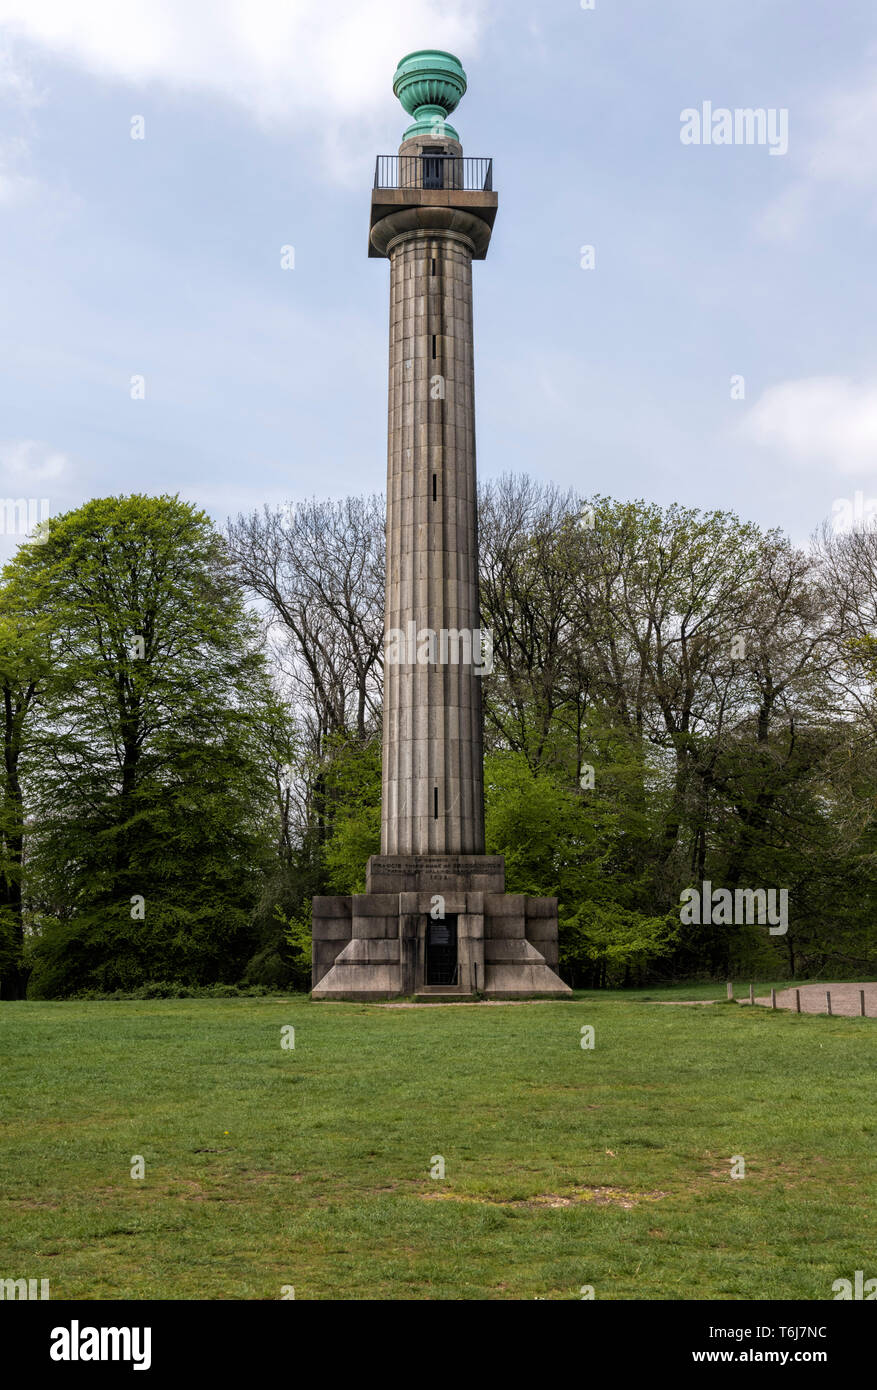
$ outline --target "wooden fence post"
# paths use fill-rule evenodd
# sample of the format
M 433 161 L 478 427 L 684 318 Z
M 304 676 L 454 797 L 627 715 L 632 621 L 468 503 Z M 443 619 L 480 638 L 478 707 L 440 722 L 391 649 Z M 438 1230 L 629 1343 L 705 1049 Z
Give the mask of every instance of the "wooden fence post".
M 832 1016 L 831 997 L 830 991 L 826 991 L 827 1009 L 828 1015 Z
M 776 1001 L 776 991 L 773 987 L 770 992 L 771 998 L 771 1007 L 775 1010 L 777 1006 Z
M 755 1001 L 754 984 L 751 983 L 749 989 L 749 1000 L 750 1004 L 754 1005 Z
M 796 1012 L 800 1015 L 801 1009 L 800 989 L 796 989 Z
M 860 989 L 860 1012 L 862 1017 L 866 1017 L 865 996 L 865 991 Z
M 727 998 L 730 1002 L 734 998 L 733 991 L 733 984 L 729 981 L 727 984 Z

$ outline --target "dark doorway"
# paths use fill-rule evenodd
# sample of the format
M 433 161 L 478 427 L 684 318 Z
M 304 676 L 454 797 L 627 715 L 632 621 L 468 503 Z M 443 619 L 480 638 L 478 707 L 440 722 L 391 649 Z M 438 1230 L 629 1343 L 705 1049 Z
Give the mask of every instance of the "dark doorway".
M 423 189 L 441 189 L 443 185 L 443 171 L 444 159 L 443 155 L 431 155 L 423 154 Z
M 457 915 L 451 915 L 439 920 L 430 919 L 427 926 L 426 953 L 426 985 L 451 985 L 457 983 L 458 954 L 457 937 Z

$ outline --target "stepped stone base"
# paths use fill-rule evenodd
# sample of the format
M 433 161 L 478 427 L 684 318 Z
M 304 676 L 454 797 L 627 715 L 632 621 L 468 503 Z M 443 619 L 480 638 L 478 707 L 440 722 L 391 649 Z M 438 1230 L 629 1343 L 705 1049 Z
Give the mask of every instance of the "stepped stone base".
M 504 893 L 504 859 L 500 856 L 372 856 L 368 864 L 366 894 L 314 898 L 312 998 L 367 1001 L 415 995 L 445 1001 L 482 995 L 488 998 L 569 997 L 572 992 L 556 973 L 558 961 L 557 899 Z M 457 967 L 454 984 L 430 984 L 427 979 L 427 932 L 436 916 L 456 919 Z

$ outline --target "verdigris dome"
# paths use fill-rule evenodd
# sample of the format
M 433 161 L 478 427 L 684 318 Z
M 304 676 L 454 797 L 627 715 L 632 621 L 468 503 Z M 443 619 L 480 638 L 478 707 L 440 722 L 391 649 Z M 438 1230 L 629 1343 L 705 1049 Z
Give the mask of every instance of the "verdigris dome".
M 456 131 L 445 119 L 456 107 L 467 89 L 466 75 L 460 62 L 454 55 L 440 50 L 417 50 L 400 60 L 393 81 L 393 90 L 406 111 L 415 117 L 415 122 L 405 133 L 403 138 L 442 133 L 453 140 L 460 140 Z

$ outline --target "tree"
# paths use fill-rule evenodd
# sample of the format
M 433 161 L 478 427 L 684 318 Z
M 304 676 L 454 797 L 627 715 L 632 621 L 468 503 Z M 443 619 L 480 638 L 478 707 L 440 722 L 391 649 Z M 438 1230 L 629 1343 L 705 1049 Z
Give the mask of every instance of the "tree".
M 485 686 L 486 746 L 506 747 L 522 753 L 534 770 L 549 764 L 557 757 L 557 741 L 570 721 L 578 729 L 589 699 L 587 661 L 576 642 L 572 621 L 577 578 L 573 565 L 565 564 L 563 542 L 579 513 L 573 495 L 522 477 L 504 477 L 479 490 L 480 594 L 482 625 L 491 632 L 496 676 Z
M 643 900 L 643 885 L 626 863 L 625 842 L 630 830 L 630 811 L 617 793 L 627 771 L 621 763 L 613 767 L 601 789 L 583 792 L 553 770 L 534 771 L 520 751 L 488 754 L 485 765 L 486 835 L 488 852 L 505 855 L 507 892 L 558 897 L 560 959 L 566 976 L 575 986 L 629 983 L 631 968 L 670 954 L 679 931 L 679 920 L 653 912 Z M 600 742 L 607 768 L 612 754 L 608 739 Z
M 874 957 L 874 801 L 853 747 L 873 759 L 877 583 L 877 532 L 827 539 L 808 555 L 777 532 L 765 532 L 726 513 L 575 497 L 518 476 L 483 488 L 482 612 L 494 635 L 495 674 L 484 683 L 488 751 L 524 756 L 535 785 L 506 820 L 505 845 L 512 865 L 521 849 L 556 876 L 542 891 L 560 893 L 567 966 L 595 959 L 674 971 L 727 973 L 737 962 L 769 959 L 776 973 L 834 962 L 865 971 Z M 787 887 L 795 908 L 787 935 L 771 939 L 709 922 L 668 933 L 664 923 L 678 917 L 680 889 L 708 878 L 717 886 Z M 579 843 L 596 834 L 590 877 L 570 891 L 569 863 L 556 863 L 560 845 L 572 846 L 539 779 L 546 776 L 559 795 L 575 797 L 584 771 Z M 530 811 L 538 803 L 550 832 L 536 834 Z
M 239 582 L 264 605 L 268 630 L 277 643 L 276 657 L 286 677 L 295 708 L 308 732 L 311 752 L 320 755 L 327 739 L 351 728 L 361 743 L 379 710 L 383 644 L 384 553 L 384 506 L 381 497 L 330 502 L 313 501 L 296 506 L 241 515 L 228 526 L 228 544 Z
M 16 612 L 5 590 L 0 593 L 0 691 L 2 698 L 3 762 L 0 771 L 0 916 L 0 985 L 5 998 L 25 997 L 29 968 L 25 959 L 23 892 L 25 810 L 22 783 L 22 762 L 36 704 L 50 675 L 49 648 L 46 616 L 37 618 L 23 609 Z
M 87 988 L 129 988 L 149 979 L 176 979 L 190 983 L 237 979 L 254 945 L 251 916 L 277 828 L 272 783 L 260 739 L 272 700 L 255 622 L 246 613 L 220 538 L 205 514 L 173 497 L 132 496 L 96 500 L 51 522 L 45 540 L 20 550 L 6 569 L 6 596 L 14 612 L 47 614 L 52 671 L 32 729 L 27 797 L 34 824 L 27 860 L 36 945 L 32 992 L 49 995 Z

